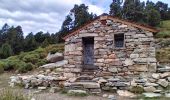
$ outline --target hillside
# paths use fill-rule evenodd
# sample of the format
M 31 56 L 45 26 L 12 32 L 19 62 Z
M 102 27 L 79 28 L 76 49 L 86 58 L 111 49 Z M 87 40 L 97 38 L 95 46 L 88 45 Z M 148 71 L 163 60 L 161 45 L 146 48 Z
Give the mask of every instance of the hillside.
M 49 52 L 53 54 L 53 53 L 58 52 L 63 52 L 64 48 L 63 49 L 64 45 L 62 44 L 57 44 L 55 45 L 51 45 L 45 48 L 41 48 L 41 47 L 33 51 L 29 52 L 23 52 L 18 55 L 14 56 L 12 56 L 6 59 L 0 60 L 0 73 L 4 72 L 5 71 L 15 71 L 20 73 L 24 73 L 28 71 L 30 71 L 38 67 L 47 63 L 48 63 L 46 59 L 45 58 Z
M 170 20 L 165 20 L 167 21 L 162 21 L 158 29 L 161 31 L 155 36 L 158 38 L 170 38 Z

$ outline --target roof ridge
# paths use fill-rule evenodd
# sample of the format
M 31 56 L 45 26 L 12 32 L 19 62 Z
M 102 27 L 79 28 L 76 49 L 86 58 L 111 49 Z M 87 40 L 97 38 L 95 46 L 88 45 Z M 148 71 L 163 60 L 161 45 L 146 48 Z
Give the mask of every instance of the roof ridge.
M 135 27 L 137 27 L 145 30 L 150 31 L 154 33 L 156 33 L 160 31 L 158 30 L 157 29 L 153 27 L 148 25 L 135 22 L 129 20 L 123 19 L 113 16 L 106 14 L 108 13 L 105 13 L 101 14 L 102 15 L 96 17 L 96 18 L 93 19 L 78 27 L 71 30 L 68 34 L 69 35 L 64 36 L 63 38 L 64 40 L 71 36 L 78 33 L 76 32 L 82 29 L 96 20 L 100 19 L 102 16 L 107 16 L 107 19 L 115 20 L 122 23 L 134 26 Z

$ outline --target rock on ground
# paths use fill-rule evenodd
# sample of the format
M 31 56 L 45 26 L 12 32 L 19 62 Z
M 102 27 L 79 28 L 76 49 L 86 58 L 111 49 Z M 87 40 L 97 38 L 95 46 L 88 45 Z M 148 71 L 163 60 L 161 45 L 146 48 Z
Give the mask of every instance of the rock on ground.
M 61 60 L 63 61 L 59 61 L 55 63 L 50 63 L 39 67 L 42 68 L 48 68 L 49 69 L 61 67 L 67 64 L 69 62 L 66 60 Z
M 54 54 L 49 53 L 47 57 L 46 56 L 47 61 L 52 62 L 50 63 L 54 63 L 58 61 L 64 60 L 63 53 L 58 53 L 58 52 Z

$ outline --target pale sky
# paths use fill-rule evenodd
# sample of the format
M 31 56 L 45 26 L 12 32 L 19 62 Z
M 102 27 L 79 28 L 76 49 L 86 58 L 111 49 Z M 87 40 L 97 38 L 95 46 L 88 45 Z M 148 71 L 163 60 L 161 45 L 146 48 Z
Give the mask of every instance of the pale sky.
M 113 0 L 0 0 L 0 27 L 1 27 L 5 24 L 3 23 L 8 23 L 10 26 L 15 25 L 13 26 L 21 25 L 25 34 L 25 35 L 31 32 L 35 32 L 33 33 L 40 31 L 54 33 L 58 31 L 59 31 L 60 28 L 62 23 L 65 18 L 65 17 L 74 6 L 74 4 L 79 4 L 83 3 L 89 6 L 89 12 L 92 12 L 98 15 L 102 14 L 103 13 L 108 13 L 109 11 L 109 7 L 112 1 Z M 170 0 L 160 0 L 161 1 L 169 4 L 170 6 Z M 151 0 L 149 1 L 157 2 L 158 0 Z M 147 1 L 145 0 L 140 0 L 143 1 Z

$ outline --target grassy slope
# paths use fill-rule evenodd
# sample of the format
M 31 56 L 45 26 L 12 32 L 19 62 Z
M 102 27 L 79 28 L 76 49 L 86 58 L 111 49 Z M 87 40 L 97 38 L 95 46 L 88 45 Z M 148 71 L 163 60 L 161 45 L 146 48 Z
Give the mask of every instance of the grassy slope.
M 29 52 L 23 52 L 18 55 L 14 56 L 12 56 L 6 59 L 0 60 L 0 73 L 4 71 L 3 70 L 7 71 L 11 71 L 12 70 L 17 71 L 21 73 L 24 73 L 40 66 L 44 64 L 48 63 L 45 59 L 45 58 L 49 52 L 53 53 L 58 52 L 63 52 L 64 48 L 64 45 L 62 44 L 54 44 L 56 45 L 51 45 L 45 48 L 39 48 L 33 51 Z
M 166 63 L 170 63 L 170 46 L 169 48 L 170 42 L 170 38 L 169 40 L 170 36 L 170 20 L 165 20 L 167 21 L 162 21 L 160 25 L 160 32 L 155 36 L 159 39 L 157 39 L 160 44 L 163 48 L 155 50 L 158 51 L 156 53 L 156 57 L 159 62 L 165 64 Z
M 155 36 L 158 38 L 170 38 L 170 20 L 165 20 L 167 21 L 162 21 L 159 28 L 160 30 L 160 32 Z

